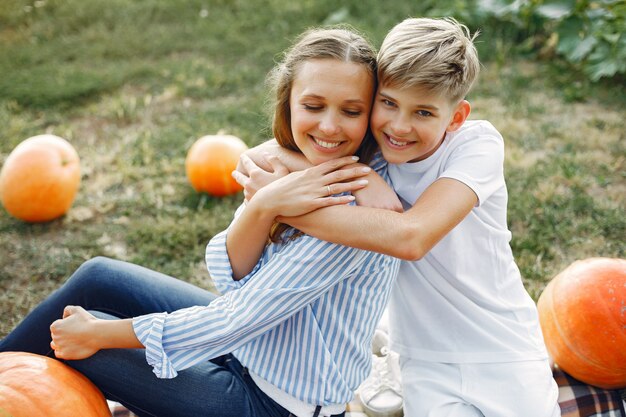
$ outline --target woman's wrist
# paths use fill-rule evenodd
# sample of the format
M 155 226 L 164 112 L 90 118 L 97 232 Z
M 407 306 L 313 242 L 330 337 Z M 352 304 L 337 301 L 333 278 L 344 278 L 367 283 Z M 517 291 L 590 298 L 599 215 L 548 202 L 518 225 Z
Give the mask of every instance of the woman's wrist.
M 255 195 L 246 205 L 246 211 L 254 215 L 254 217 L 265 223 L 273 223 L 276 217 L 280 215 L 280 211 L 278 206 L 271 203 L 276 201 L 276 197 L 269 194 L 261 189 Z
M 130 348 L 141 348 L 143 346 L 136 336 L 132 324 L 132 319 L 108 320 L 100 319 L 96 319 L 90 327 L 89 333 L 94 343 L 96 349 Z

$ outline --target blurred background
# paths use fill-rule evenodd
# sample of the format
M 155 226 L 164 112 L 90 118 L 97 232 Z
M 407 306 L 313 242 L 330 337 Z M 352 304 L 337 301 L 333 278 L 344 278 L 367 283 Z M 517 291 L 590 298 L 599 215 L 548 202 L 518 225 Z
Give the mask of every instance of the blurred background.
M 536 299 L 549 280 L 574 260 L 596 256 L 624 257 L 626 229 L 625 113 L 626 93 L 626 3 L 622 0 L 579 1 L 429 0 L 350 0 L 346 1 L 226 0 L 0 0 L 0 165 L 19 142 L 47 132 L 69 140 L 81 156 L 82 181 L 77 198 L 65 217 L 43 224 L 26 224 L 0 209 L 0 303 L 4 319 L 0 323 L 0 337 L 4 336 L 32 307 L 68 277 L 84 261 L 98 254 L 134 262 L 212 290 L 212 284 L 204 265 L 204 247 L 211 237 L 227 226 L 243 195 L 218 198 L 193 191 L 185 176 L 184 161 L 188 148 L 201 136 L 218 133 L 235 134 L 251 147 L 270 138 L 268 97 L 264 77 L 296 35 L 311 26 L 348 23 L 365 33 L 377 47 L 389 29 L 406 17 L 453 16 L 481 33 L 476 42 L 483 65 L 479 81 L 468 98 L 473 103 L 471 119 L 489 119 L 502 133 L 506 142 L 506 176 L 509 189 L 509 226 L 513 234 L 512 246 L 529 293 Z

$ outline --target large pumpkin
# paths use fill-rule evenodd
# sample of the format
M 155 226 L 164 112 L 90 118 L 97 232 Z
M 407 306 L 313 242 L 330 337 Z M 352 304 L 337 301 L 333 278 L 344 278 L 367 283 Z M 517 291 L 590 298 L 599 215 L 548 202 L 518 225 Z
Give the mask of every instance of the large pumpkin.
M 0 356 L 0 415 L 5 416 L 7 412 L 10 417 L 61 416 L 102 417 L 110 417 L 111 413 L 103 395 L 93 383 L 83 375 L 59 361 L 48 357 L 22 352 L 2 352 Z
M 548 284 L 538 300 L 538 308 L 541 325 L 547 348 L 552 358 L 557 365 L 575 378 L 588 384 L 610 389 L 626 387 L 626 259 L 590 258 L 585 260 L 577 261 L 561 272 Z
M 66 213 L 74 201 L 80 182 L 80 167 L 79 156 L 71 144 L 64 139 L 53 135 L 38 135 L 25 140 L 18 145 L 10 154 L 6 160 L 0 172 L 0 200 L 7 211 L 15 217 L 28 222 L 46 222 L 61 216 Z
M 231 172 L 235 170 L 240 156 L 247 148 L 246 144 L 239 138 L 229 135 L 208 135 L 198 139 L 188 151 L 185 163 L 187 178 L 195 190 L 199 192 L 205 192 L 220 197 L 239 192 L 243 189 L 232 177 Z

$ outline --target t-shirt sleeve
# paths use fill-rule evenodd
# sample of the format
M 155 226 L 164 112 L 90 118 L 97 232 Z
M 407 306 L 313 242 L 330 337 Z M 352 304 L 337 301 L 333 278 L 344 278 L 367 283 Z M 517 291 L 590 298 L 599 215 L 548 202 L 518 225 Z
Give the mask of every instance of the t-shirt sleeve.
M 452 178 L 462 182 L 472 189 L 478 197 L 477 207 L 481 205 L 497 190 L 504 186 L 504 145 L 502 137 L 493 127 L 492 129 L 482 129 L 478 131 L 470 131 L 463 137 L 456 137 L 454 141 L 458 143 L 451 152 L 440 178 Z

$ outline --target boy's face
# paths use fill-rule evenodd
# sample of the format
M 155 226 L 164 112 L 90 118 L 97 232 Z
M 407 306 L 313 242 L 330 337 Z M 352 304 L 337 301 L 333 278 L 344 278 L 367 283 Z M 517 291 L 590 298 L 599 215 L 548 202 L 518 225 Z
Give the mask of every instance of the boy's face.
M 404 88 L 381 85 L 378 89 L 374 103 L 370 123 L 373 134 L 382 151 L 383 155 L 388 162 L 396 164 L 420 161 L 426 159 L 438 149 L 444 138 L 446 132 L 458 129 L 462 124 L 469 113 L 469 103 L 463 100 L 459 103 L 454 105 L 446 98 L 435 95 L 418 88 Z M 460 108 L 467 105 L 467 115 L 459 114 Z

